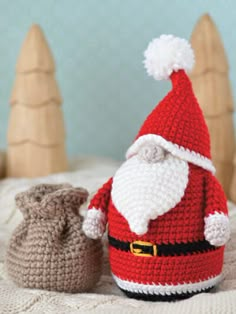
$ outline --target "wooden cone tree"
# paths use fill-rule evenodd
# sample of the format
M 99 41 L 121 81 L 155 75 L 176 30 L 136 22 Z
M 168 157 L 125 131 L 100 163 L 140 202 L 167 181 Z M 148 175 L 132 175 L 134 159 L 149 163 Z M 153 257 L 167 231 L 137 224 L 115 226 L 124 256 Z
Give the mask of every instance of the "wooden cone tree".
M 0 179 L 5 177 L 6 167 L 6 158 L 5 154 L 6 155 L 4 151 L 0 151 Z
M 234 147 L 233 106 L 233 101 L 229 78 L 229 69 L 227 60 L 223 45 L 220 36 L 214 23 L 210 16 L 207 14 L 201 17 L 194 29 L 191 38 L 191 43 L 195 53 L 196 62 L 191 77 L 195 94 L 203 111 L 209 129 L 211 140 L 211 150 L 213 162 L 216 168 L 216 176 L 221 183 L 227 196 L 229 196 L 230 185 L 232 178 L 233 165 Z
M 30 30 L 23 44 L 16 68 L 16 78 L 10 102 L 11 109 L 8 133 L 7 170 L 7 175 L 17 177 L 32 177 L 48 175 L 48 174 L 67 170 L 67 161 L 65 149 L 65 136 L 63 118 L 61 107 L 61 98 L 57 83 L 54 77 L 55 67 L 53 58 L 46 40 L 41 29 L 38 25 L 33 25 Z
M 236 202 L 236 152 L 234 158 L 234 163 L 233 178 L 231 183 L 230 192 L 230 198 L 235 204 Z

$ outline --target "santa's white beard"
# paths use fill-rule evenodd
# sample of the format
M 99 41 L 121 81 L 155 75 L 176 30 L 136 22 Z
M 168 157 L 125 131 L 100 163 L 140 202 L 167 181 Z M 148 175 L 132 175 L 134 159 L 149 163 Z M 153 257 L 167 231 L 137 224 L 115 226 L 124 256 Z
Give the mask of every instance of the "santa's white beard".
M 143 160 L 139 159 L 137 155 L 129 159 L 123 163 L 114 176 L 111 195 L 113 203 L 118 211 L 128 222 L 130 229 L 138 235 L 145 234 L 148 230 L 148 225 L 150 220 L 153 220 L 167 212 L 178 204 L 183 196 L 188 183 L 189 166 L 187 162 L 168 154 L 164 160 L 154 163 L 149 163 Z

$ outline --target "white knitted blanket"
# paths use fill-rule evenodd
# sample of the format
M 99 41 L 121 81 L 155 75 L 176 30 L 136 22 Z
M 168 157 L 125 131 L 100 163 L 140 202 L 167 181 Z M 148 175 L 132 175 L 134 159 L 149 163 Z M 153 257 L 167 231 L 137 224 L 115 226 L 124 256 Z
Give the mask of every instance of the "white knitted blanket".
M 223 280 L 219 286 L 214 292 L 200 294 L 186 300 L 173 303 L 149 302 L 140 301 L 129 299 L 122 294 L 114 283 L 110 274 L 106 247 L 107 241 L 104 237 L 105 247 L 104 270 L 100 281 L 91 293 L 77 294 L 67 294 L 38 290 L 24 289 L 17 287 L 8 280 L 4 267 L 4 256 L 6 245 L 11 233 L 14 229 L 21 219 L 21 213 L 15 208 L 14 199 L 15 194 L 28 188 L 28 187 L 40 182 L 58 183 L 59 182 L 69 182 L 76 186 L 82 186 L 88 189 L 92 196 L 100 185 L 105 182 L 108 177 L 113 175 L 118 165 L 119 164 L 110 160 L 86 158 L 82 158 L 74 161 L 72 165 L 73 172 L 50 176 L 46 178 L 30 179 L 8 179 L 0 181 L 0 313 L 4 314 L 17 313 L 52 313 L 59 314 L 82 313 L 160 313 L 164 314 L 168 313 L 181 314 L 189 313 L 193 314 L 210 313 L 236 313 L 236 208 L 230 203 L 231 239 L 226 248 L 223 275 Z

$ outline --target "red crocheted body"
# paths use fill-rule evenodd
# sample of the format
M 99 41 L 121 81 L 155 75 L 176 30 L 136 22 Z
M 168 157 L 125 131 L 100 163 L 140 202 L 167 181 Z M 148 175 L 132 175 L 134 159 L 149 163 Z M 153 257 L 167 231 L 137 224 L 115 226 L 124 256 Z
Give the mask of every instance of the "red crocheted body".
M 111 199 L 108 210 L 109 234 L 110 236 L 120 241 L 129 243 L 137 240 L 150 242 L 158 245 L 167 244 L 189 244 L 204 241 L 204 217 L 208 214 L 220 208 L 225 209 L 225 199 L 221 197 L 207 199 L 207 195 L 210 195 L 212 188 L 216 194 L 213 180 L 213 186 L 209 185 L 206 192 L 205 187 L 209 173 L 201 168 L 193 165 L 189 163 L 189 182 L 184 196 L 179 204 L 168 212 L 154 220 L 150 221 L 147 233 L 139 237 L 135 233 L 131 232 L 128 224 L 124 217 L 118 212 Z M 123 251 L 114 247 L 110 246 L 110 260 L 112 272 L 120 278 L 125 280 L 143 283 L 176 284 L 191 282 L 198 282 L 220 274 L 223 262 L 223 247 L 212 250 L 207 250 L 198 252 L 198 250 L 178 256 L 154 256 L 150 257 L 136 256 L 129 251 Z

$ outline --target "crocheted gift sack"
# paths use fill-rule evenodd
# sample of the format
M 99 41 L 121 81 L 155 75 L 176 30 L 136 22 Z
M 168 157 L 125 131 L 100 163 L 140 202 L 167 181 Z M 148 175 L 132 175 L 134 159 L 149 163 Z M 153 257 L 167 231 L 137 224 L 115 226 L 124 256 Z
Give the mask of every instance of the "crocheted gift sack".
M 117 171 L 99 190 L 90 203 L 83 229 L 87 236 L 95 239 L 101 237 L 108 222 L 109 254 L 112 274 L 118 286 L 130 297 L 147 300 L 172 300 L 185 298 L 204 291 L 208 291 L 220 281 L 223 262 L 224 246 L 229 238 L 229 222 L 225 195 L 214 174 L 215 169 L 211 161 L 209 133 L 202 112 L 194 95 L 190 81 L 186 73 L 194 65 L 194 55 L 192 49 L 186 40 L 169 35 L 163 35 L 150 43 L 145 53 L 144 63 L 148 73 L 156 79 L 171 79 L 172 89 L 161 102 L 157 105 L 144 122 L 134 142 L 127 151 L 126 160 Z
M 26 191 L 16 195 L 16 204 L 23 214 L 24 219 L 12 234 L 9 244 L 6 257 L 6 264 L 9 276 L 17 285 L 24 287 L 75 293 L 76 292 L 83 292 L 93 288 L 99 278 L 101 273 L 102 257 L 102 246 L 100 240 L 93 240 L 86 237 L 82 230 L 82 225 L 83 219 L 78 212 L 81 205 L 87 200 L 88 192 L 82 188 L 75 188 L 68 184 L 39 184 Z

